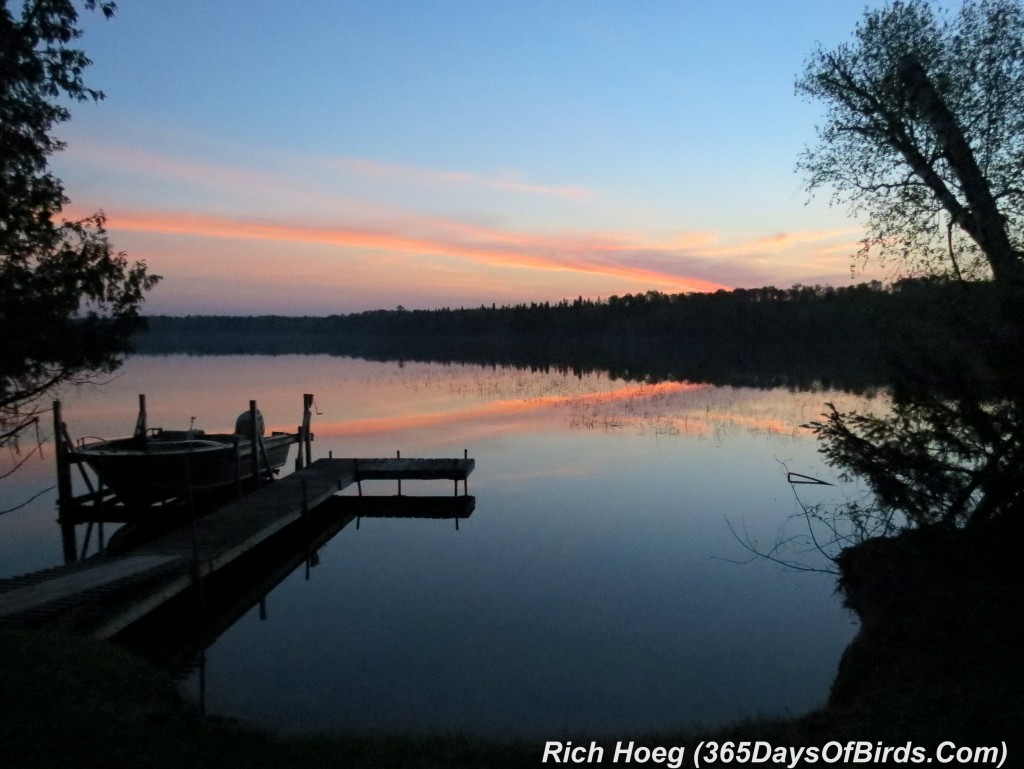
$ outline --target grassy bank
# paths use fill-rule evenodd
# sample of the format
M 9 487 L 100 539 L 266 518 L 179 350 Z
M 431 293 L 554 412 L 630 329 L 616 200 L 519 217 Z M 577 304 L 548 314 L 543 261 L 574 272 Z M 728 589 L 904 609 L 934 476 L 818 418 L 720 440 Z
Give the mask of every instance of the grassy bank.
M 862 620 L 862 630 L 845 654 L 827 707 L 796 720 L 744 723 L 709 734 L 687 732 L 615 736 L 652 745 L 693 747 L 702 739 L 767 741 L 776 746 L 820 746 L 830 741 L 869 740 L 897 747 L 910 742 L 931 748 L 946 740 L 971 747 L 1014 740 L 1024 719 L 1024 669 L 1019 618 L 1023 606 L 1017 560 L 1018 530 L 971 536 L 916 532 L 896 540 L 870 542 L 843 555 L 843 591 Z M 178 697 L 171 681 L 159 671 L 113 645 L 33 631 L 0 631 L 0 751 L 9 767 L 377 767 L 520 767 L 540 765 L 543 745 L 491 742 L 450 737 L 417 738 L 346 736 L 283 740 L 238 724 L 202 719 Z M 1011 743 L 1007 766 L 1022 765 L 1021 743 Z M 575 744 L 590 743 L 583 734 Z

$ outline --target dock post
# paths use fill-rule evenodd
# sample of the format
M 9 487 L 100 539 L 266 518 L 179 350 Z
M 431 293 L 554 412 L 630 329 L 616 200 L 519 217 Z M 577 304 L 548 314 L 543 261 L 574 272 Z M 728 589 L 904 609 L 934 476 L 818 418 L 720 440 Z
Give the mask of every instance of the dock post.
M 70 448 L 65 441 L 66 431 L 62 417 L 62 409 L 60 400 L 54 400 L 53 407 L 54 442 L 58 492 L 58 520 L 61 529 L 63 556 L 66 564 L 78 561 L 75 523 L 72 515 L 73 499 L 70 460 L 68 453 Z
M 92 530 L 94 525 L 92 521 L 87 524 L 83 544 L 81 550 L 80 559 L 84 560 L 90 543 Z
M 58 503 L 62 508 L 72 499 L 72 488 L 70 464 L 68 457 L 68 448 L 64 440 L 65 430 L 62 418 L 62 408 L 60 400 L 55 400 L 53 404 L 54 442 L 57 467 Z
M 259 455 L 259 439 L 257 421 L 257 404 L 256 400 L 250 400 L 249 404 L 250 422 L 250 431 L 251 467 L 254 482 L 258 487 L 260 484 Z
M 62 517 L 58 519 L 61 528 L 62 546 L 63 555 L 65 564 L 75 563 L 77 560 L 77 545 L 75 525 L 72 520 Z
M 312 407 L 314 396 L 308 393 L 303 395 L 303 417 L 302 444 L 299 451 L 304 451 L 305 455 L 305 463 L 307 466 L 312 463 L 311 450 L 311 425 Z
M 402 496 L 402 484 L 400 476 L 397 481 L 397 492 L 398 496 Z M 400 450 L 396 452 L 396 458 L 401 460 L 401 455 Z
M 267 482 L 273 482 L 275 479 L 274 472 L 270 460 L 262 435 L 258 435 L 258 439 L 260 452 L 264 462 Z

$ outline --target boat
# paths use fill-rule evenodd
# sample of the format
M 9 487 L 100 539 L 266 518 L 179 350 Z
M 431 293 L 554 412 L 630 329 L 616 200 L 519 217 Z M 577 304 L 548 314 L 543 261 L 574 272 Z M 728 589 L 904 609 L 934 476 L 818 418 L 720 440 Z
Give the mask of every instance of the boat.
M 73 449 L 74 458 L 84 461 L 107 487 L 127 506 L 145 506 L 177 498 L 206 494 L 241 484 L 255 475 L 266 476 L 280 469 L 286 463 L 290 446 L 300 440 L 297 434 L 279 432 L 263 437 L 262 417 L 257 414 L 257 431 L 248 428 L 247 412 L 240 416 L 233 434 L 208 434 L 200 429 L 181 430 L 147 429 L 137 430 L 135 436 L 81 445 Z

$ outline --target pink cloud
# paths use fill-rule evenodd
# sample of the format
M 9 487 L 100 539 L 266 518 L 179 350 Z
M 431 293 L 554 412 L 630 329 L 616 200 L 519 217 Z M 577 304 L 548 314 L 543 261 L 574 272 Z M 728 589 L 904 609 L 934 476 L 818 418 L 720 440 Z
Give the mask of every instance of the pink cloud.
M 631 265 L 628 245 L 611 241 L 612 236 L 548 236 L 519 234 L 450 222 L 432 231 L 423 232 L 424 220 L 414 219 L 409 232 L 403 232 L 400 224 L 392 223 L 390 228 L 301 226 L 253 221 L 235 218 L 161 212 L 123 211 L 110 215 L 108 224 L 111 229 L 190 236 L 320 244 L 356 249 L 370 249 L 410 254 L 454 257 L 468 262 L 495 267 L 549 271 L 566 271 L 613 277 L 679 292 L 716 290 L 725 286 L 716 282 L 644 266 L 638 258 Z M 619 259 L 608 259 L 608 253 L 616 255 Z
M 704 255 L 736 256 L 757 255 L 783 252 L 804 245 L 842 238 L 861 233 L 859 228 L 831 228 L 831 229 L 784 232 L 743 241 L 729 245 L 718 245 L 707 247 L 699 247 L 695 250 Z

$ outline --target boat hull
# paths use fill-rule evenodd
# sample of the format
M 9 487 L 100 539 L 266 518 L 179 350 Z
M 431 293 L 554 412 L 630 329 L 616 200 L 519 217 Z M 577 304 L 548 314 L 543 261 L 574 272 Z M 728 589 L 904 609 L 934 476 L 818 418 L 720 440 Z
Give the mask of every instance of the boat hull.
M 248 439 L 233 435 L 208 435 L 193 431 L 186 433 L 167 433 L 154 436 L 106 441 L 81 447 L 74 453 L 91 467 L 103 484 L 113 490 L 119 499 L 127 505 L 150 505 L 170 499 L 212 493 L 253 477 L 252 448 Z M 263 439 L 266 455 L 258 452 L 260 472 L 279 469 L 286 463 L 290 445 L 296 441 L 296 435 L 275 434 Z

